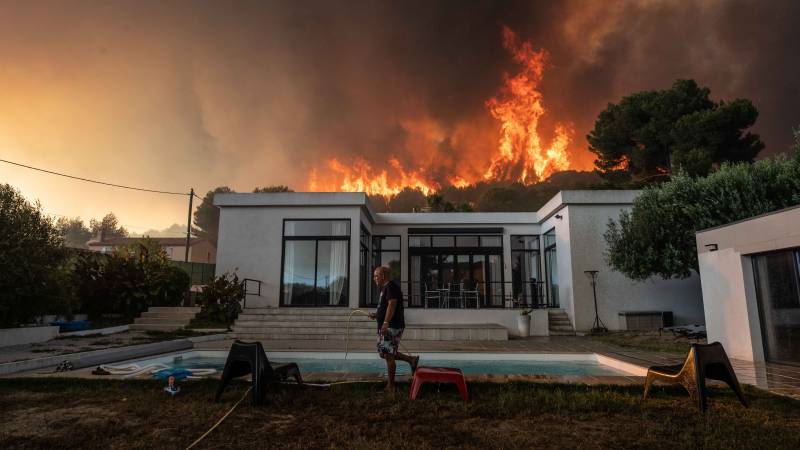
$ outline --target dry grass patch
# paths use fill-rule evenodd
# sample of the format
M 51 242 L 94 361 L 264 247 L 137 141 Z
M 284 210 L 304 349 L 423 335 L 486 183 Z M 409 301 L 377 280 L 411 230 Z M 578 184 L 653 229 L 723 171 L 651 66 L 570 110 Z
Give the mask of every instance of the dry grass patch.
M 424 386 L 420 401 L 406 401 L 407 387 L 403 385 L 396 401 L 384 398 L 381 384 L 340 385 L 327 389 L 281 385 L 269 392 L 270 404 L 258 408 L 246 401 L 199 446 L 205 448 L 513 448 L 800 448 L 800 402 L 752 389 L 746 391 L 753 405 L 744 410 L 728 390 L 713 389 L 709 413 L 701 415 L 681 390 L 669 388 L 656 388 L 653 399 L 643 402 L 639 386 L 596 386 L 514 382 L 505 384 L 471 383 L 472 402 L 464 404 L 451 387 Z M 210 380 L 183 384 L 181 393 L 173 398 L 163 392 L 161 382 L 60 379 L 0 379 L 0 448 L 184 448 L 206 430 L 239 399 L 248 386 L 244 383 L 234 383 L 219 404 L 211 402 L 217 382 Z

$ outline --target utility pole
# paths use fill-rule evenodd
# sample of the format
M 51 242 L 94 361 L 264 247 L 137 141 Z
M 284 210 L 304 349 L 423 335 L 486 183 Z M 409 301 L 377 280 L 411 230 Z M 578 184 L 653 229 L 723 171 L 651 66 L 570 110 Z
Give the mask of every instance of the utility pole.
M 189 254 L 191 233 L 192 213 L 192 208 L 194 193 L 193 188 L 190 188 L 189 199 L 189 203 L 187 225 L 186 239 L 185 258 L 185 262 L 189 262 Z

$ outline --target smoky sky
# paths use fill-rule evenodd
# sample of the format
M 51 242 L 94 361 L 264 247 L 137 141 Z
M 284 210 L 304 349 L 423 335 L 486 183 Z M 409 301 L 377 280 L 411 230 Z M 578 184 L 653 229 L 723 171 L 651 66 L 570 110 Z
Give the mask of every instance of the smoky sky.
M 676 78 L 693 78 L 710 89 L 713 99 L 750 98 L 761 113 L 754 129 L 767 144 L 762 156 L 788 151 L 794 127 L 800 125 L 800 2 L 790 1 L 366 1 L 260 1 L 256 2 L 54 1 L 0 1 L 0 152 L 7 157 L 83 175 L 100 175 L 129 183 L 173 190 L 188 185 L 202 192 L 222 184 L 246 191 L 261 185 L 283 184 L 301 190 L 306 187 L 309 171 L 333 156 L 346 164 L 357 156 L 379 166 L 391 155 L 407 166 L 435 164 L 441 170 L 454 164 L 475 174 L 485 169 L 485 155 L 496 151 L 498 126 L 484 105 L 502 87 L 504 74 L 514 74 L 515 64 L 502 45 L 501 28 L 506 26 L 550 55 L 541 90 L 548 112 L 541 123 L 545 129 L 555 122 L 572 122 L 575 131 L 570 150 L 576 168 L 592 168 L 585 138 L 602 108 L 637 90 L 667 88 Z M 2 167 L 1 178 L 20 185 L 67 215 L 93 214 L 45 182 Z M 153 214 L 153 203 L 131 199 L 122 207 L 112 194 L 95 194 L 99 209 L 116 206 L 122 219 L 136 216 L 133 204 L 144 204 L 155 218 L 144 225 L 167 225 L 182 218 L 170 205 Z M 437 143 L 429 151 L 414 152 L 421 135 Z

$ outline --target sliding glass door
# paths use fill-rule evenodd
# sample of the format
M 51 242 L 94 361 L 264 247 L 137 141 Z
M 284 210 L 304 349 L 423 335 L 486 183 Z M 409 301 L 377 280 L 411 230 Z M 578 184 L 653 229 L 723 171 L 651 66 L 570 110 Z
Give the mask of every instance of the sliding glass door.
M 409 287 L 410 291 L 409 306 L 424 307 L 426 297 L 432 299 L 454 285 L 463 287 L 464 291 L 477 291 L 479 307 L 502 307 L 504 299 L 502 260 L 502 236 L 468 236 L 436 235 L 432 236 L 418 235 L 409 237 Z M 454 301 L 450 307 L 457 305 L 466 306 L 466 301 Z
M 779 362 L 800 363 L 800 250 L 796 249 L 754 256 L 752 260 L 756 282 L 756 289 L 766 360 Z
M 559 285 L 557 265 L 556 239 L 555 232 L 555 227 L 543 235 L 545 245 L 544 254 L 546 277 L 546 283 L 549 307 L 559 308 Z
M 348 274 L 349 262 L 350 224 L 349 220 L 285 220 L 284 225 L 283 262 L 280 306 L 348 306 L 349 278 Z

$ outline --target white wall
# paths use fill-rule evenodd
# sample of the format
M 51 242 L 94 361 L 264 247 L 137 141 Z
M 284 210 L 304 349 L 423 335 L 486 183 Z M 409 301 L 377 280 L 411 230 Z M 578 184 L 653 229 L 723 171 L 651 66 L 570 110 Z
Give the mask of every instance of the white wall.
M 236 271 L 240 278 L 250 278 L 262 281 L 262 300 L 252 296 L 248 298 L 248 307 L 265 306 L 277 306 L 279 302 L 283 246 L 283 219 L 351 219 L 350 264 L 350 307 L 358 307 L 359 223 L 361 215 L 359 206 L 341 206 L 265 207 L 255 206 L 233 207 L 229 206 L 220 208 L 220 228 L 217 254 L 216 275 Z
M 718 341 L 723 344 L 729 356 L 750 361 L 764 361 L 764 351 L 752 263 L 752 255 L 772 251 L 800 247 L 800 207 L 795 207 L 696 233 L 699 268 L 702 280 L 702 288 L 708 338 L 709 342 Z
M 408 308 L 403 311 L 407 324 L 484 324 L 488 323 L 501 325 L 508 330 L 509 335 L 519 336 L 518 321 L 520 310 L 502 309 L 438 309 Z M 531 335 L 547 336 L 549 332 L 546 310 L 537 310 L 533 313 L 537 316 L 531 323 Z
M 705 323 L 699 276 L 695 275 L 687 279 L 663 280 L 657 277 L 641 282 L 633 281 L 621 273 L 613 270 L 605 263 L 604 256 L 607 246 L 603 236 L 610 218 L 617 220 L 623 207 L 619 205 L 570 205 L 560 212 L 564 217 L 563 224 L 556 224 L 557 236 L 560 225 L 568 229 L 569 238 L 563 240 L 568 249 L 570 280 L 563 279 L 562 283 L 571 285 L 567 293 L 571 302 L 571 312 L 576 330 L 587 330 L 592 328 L 595 313 L 591 283 L 584 270 L 598 270 L 597 297 L 599 316 L 609 330 L 619 330 L 619 311 L 672 311 L 675 324 L 696 324 Z M 560 271 L 562 254 L 559 248 L 558 256 Z
M 702 278 L 702 289 L 704 301 L 708 342 L 721 342 L 730 357 L 752 361 L 763 361 L 764 357 L 753 280 L 752 267 L 749 257 L 744 257 L 732 247 L 713 252 L 706 252 L 699 254 L 699 265 Z

